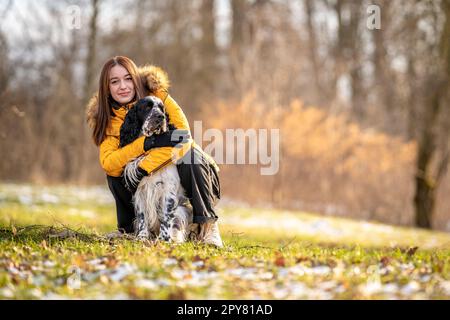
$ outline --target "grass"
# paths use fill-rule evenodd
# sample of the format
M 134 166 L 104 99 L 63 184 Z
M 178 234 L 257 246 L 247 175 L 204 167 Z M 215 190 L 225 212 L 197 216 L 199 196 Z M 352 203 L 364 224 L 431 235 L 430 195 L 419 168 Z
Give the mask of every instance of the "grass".
M 0 186 L 0 299 L 275 299 L 450 299 L 450 234 L 389 226 L 375 223 L 320 216 L 303 212 L 227 207 L 220 207 L 221 229 L 226 247 L 221 249 L 193 243 L 179 245 L 139 242 L 132 239 L 106 239 L 103 234 L 115 229 L 115 212 L 111 197 L 105 188 L 44 187 L 4 184 Z

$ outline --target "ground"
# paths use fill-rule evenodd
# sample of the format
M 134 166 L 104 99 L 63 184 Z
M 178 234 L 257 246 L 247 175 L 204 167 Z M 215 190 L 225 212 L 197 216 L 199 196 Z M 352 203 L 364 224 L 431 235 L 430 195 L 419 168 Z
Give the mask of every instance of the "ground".
M 60 186 L 48 187 L 8 184 L 0 184 L 0 299 L 246 299 L 450 299 L 450 234 L 384 225 L 375 223 L 327 217 L 301 212 L 251 208 L 222 201 L 220 208 L 220 226 L 226 247 L 219 249 L 192 242 L 180 245 L 141 242 L 130 239 L 106 239 L 104 234 L 115 229 L 115 212 L 111 195 L 104 187 L 78 187 Z

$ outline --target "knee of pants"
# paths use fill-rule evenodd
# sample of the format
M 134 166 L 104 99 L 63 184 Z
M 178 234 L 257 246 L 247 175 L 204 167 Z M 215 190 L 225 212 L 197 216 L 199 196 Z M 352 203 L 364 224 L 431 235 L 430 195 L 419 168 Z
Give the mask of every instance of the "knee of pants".
M 135 216 L 134 207 L 132 203 L 132 193 L 126 189 L 121 178 L 107 176 L 108 185 L 111 191 L 115 201 L 116 207 L 117 218 L 118 228 L 123 230 L 128 233 L 133 231 L 133 221 Z
M 125 186 L 124 182 L 122 178 L 123 177 L 113 177 L 107 176 L 108 184 L 109 188 L 113 194 L 113 195 L 117 200 L 117 198 L 124 199 L 131 199 L 133 195 Z
M 107 176 L 107 179 L 108 185 L 111 191 L 112 191 L 116 190 L 121 189 L 126 187 L 123 185 L 122 179 L 121 177 L 117 177 Z

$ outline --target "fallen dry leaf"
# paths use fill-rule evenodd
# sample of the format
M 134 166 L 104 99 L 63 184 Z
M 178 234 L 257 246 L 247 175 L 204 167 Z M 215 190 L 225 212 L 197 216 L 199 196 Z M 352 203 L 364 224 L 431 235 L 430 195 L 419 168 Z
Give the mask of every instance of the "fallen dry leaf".
M 40 246 L 45 249 L 48 249 L 47 243 L 45 239 L 40 243 Z
M 383 256 L 380 260 L 380 262 L 384 267 L 388 265 L 391 261 L 391 258 L 387 257 L 388 256 Z
M 81 268 L 85 268 L 86 267 L 86 263 L 83 257 L 84 256 L 79 255 L 75 255 L 72 260 L 72 264 Z
M 275 265 L 279 267 L 285 267 L 286 263 L 285 259 L 283 255 L 277 252 L 276 254 Z
M 310 259 L 310 258 L 302 256 L 296 258 L 296 263 L 301 263 L 307 261 L 311 260 Z
M 108 268 L 115 268 L 117 266 L 118 262 L 118 260 L 113 257 L 109 257 L 111 258 L 106 259 L 105 264 Z
M 406 254 L 411 257 L 412 256 L 415 254 L 418 248 L 417 246 L 415 247 L 411 247 L 406 250 Z

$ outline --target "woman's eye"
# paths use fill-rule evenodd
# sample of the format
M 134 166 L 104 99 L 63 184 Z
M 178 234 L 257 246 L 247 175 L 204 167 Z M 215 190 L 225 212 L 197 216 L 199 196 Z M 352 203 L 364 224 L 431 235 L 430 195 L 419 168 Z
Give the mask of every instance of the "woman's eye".
M 112 84 L 116 84 L 118 82 L 115 80 L 110 83 Z
M 125 79 L 128 81 L 131 81 L 133 79 L 130 77 Z

